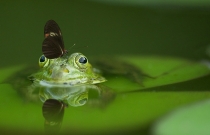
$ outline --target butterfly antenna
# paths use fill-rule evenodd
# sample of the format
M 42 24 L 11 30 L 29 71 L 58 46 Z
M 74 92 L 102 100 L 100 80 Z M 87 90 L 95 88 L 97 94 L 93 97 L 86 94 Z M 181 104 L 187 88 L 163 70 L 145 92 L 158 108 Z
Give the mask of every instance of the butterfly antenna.
M 76 44 L 73 44 L 69 49 L 70 51 L 72 47 L 73 49 L 73 47 L 77 45 Z
M 69 57 L 69 55 L 67 55 L 69 51 L 67 51 L 72 49 L 73 50 L 73 49 L 84 48 L 88 47 L 87 45 L 86 46 L 78 47 L 76 48 L 74 46 L 76 46 L 76 44 L 73 44 L 68 50 L 65 50 L 65 51 L 62 57 L 64 57 L 65 56 L 66 58 Z M 74 47 L 74 48 L 73 47 Z M 72 48 L 73 48 L 73 49 Z
M 70 48 L 70 49 L 74 47 L 76 44 L 73 44 Z
M 77 44 L 75 44 L 70 48 L 74 47 L 74 49 L 87 48 L 88 46 L 88 45 L 80 47 L 75 48 L 74 46 Z

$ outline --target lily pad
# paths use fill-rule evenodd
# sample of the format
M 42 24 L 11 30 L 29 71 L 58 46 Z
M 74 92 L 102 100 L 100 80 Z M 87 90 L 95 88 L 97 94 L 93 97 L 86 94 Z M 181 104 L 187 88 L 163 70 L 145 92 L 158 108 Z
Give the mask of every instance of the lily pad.
M 210 114 L 209 116 L 210 108 L 210 101 L 209 99 L 207 100 L 186 106 L 184 106 L 175 110 L 166 116 L 161 119 L 154 125 L 153 130 L 153 134 L 156 135 L 196 135 L 200 134 L 205 135 L 209 135 L 210 133 L 210 127 L 209 129 L 210 121 Z
M 184 59 L 178 58 L 154 56 L 128 56 L 126 57 L 117 57 L 118 60 L 126 62 L 136 67 L 140 70 L 142 71 L 142 73 L 147 75 L 142 80 L 142 85 L 128 80 L 128 78 L 120 76 L 115 75 L 117 76 L 106 77 L 108 81 L 104 83 L 106 85 L 112 88 L 118 92 L 132 91 L 135 90 L 141 90 L 154 87 L 166 85 L 185 81 L 201 77 L 209 74 L 210 72 L 209 68 L 205 65 L 199 62 L 196 62 Z M 146 77 L 149 76 L 151 77 Z

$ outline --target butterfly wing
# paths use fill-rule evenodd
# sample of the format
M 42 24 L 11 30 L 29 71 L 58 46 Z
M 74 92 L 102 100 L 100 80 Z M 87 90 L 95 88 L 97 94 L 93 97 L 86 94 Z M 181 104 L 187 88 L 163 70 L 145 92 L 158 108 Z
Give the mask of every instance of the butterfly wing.
M 61 31 L 57 23 L 53 20 L 49 20 L 45 25 L 44 30 L 44 34 L 45 40 L 43 42 L 42 47 L 42 51 L 45 56 L 46 57 L 50 59 L 52 59 L 60 57 L 64 54 L 65 50 L 64 49 L 64 44 Z

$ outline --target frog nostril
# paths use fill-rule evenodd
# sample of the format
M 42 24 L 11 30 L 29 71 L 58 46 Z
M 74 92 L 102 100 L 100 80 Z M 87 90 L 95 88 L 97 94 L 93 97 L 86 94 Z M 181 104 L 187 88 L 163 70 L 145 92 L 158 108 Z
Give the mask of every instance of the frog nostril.
M 67 73 L 69 73 L 69 71 L 66 67 L 63 71 Z

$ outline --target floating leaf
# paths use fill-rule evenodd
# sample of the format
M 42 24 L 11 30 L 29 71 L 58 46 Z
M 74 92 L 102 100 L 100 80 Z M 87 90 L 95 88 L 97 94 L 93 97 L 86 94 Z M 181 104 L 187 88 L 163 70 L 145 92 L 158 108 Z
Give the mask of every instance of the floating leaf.
M 144 76 L 142 80 L 142 85 L 134 82 L 130 81 L 125 77 L 114 75 L 116 76 L 109 76 L 105 78 L 109 81 L 103 83 L 106 85 L 110 87 L 119 92 L 122 92 L 136 90 L 145 89 L 153 87 L 161 86 L 176 83 L 185 81 L 190 80 L 204 76 L 209 74 L 210 72 L 209 68 L 205 65 L 201 63 L 179 58 L 162 57 L 158 56 L 129 56 L 125 57 L 118 57 L 118 60 L 126 62 L 136 67 L 143 72 L 143 73 L 151 77 Z
M 195 104 L 190 105 L 181 107 L 181 108 L 175 110 L 166 116 L 161 119 L 154 125 L 153 132 L 154 135 L 209 135 L 210 133 L 210 127 L 209 129 L 210 121 L 210 114 L 209 116 L 210 108 L 210 100 L 206 100 L 204 101 L 195 103 Z

